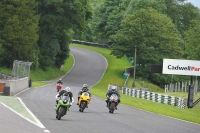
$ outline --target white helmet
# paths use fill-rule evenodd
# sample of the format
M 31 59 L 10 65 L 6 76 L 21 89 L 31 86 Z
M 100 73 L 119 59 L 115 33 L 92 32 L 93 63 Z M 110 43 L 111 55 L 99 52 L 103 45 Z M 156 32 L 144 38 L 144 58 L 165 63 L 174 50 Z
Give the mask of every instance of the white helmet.
M 67 86 L 64 90 L 67 92 L 70 92 L 72 90 L 68 87 Z
M 87 84 L 83 84 L 83 87 L 88 87 L 88 85 Z
M 112 86 L 111 89 L 113 91 L 117 90 L 117 87 L 116 86 Z

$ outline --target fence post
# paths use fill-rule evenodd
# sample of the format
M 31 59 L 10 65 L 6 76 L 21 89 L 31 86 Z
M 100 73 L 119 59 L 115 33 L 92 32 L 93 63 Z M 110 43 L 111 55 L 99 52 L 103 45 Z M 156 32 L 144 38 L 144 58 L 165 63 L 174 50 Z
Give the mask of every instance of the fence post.
M 185 81 L 185 88 L 184 92 L 187 92 L 187 81 Z
M 196 78 L 195 83 L 195 88 L 194 92 L 196 95 L 198 88 L 198 82 Z
M 184 89 L 184 82 L 182 80 L 181 85 L 181 92 L 185 92 L 183 91 Z
M 178 82 L 178 92 L 180 92 L 180 82 Z
M 178 89 L 177 83 L 175 83 L 175 92 L 178 92 L 177 89 L 178 91 L 177 87 Z
M 174 92 L 174 84 L 172 84 L 172 92 Z
M 170 84 L 170 92 L 172 92 L 172 84 Z
M 165 93 L 169 92 L 168 91 L 168 88 L 167 87 L 168 85 L 165 85 Z

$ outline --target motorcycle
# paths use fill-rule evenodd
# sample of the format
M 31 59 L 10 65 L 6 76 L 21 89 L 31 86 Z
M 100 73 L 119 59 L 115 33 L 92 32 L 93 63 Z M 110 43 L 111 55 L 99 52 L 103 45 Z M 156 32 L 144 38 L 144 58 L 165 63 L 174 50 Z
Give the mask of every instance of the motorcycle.
M 117 95 L 116 94 L 112 94 L 109 99 L 108 104 L 109 113 L 114 113 L 115 108 L 118 103 L 118 99 L 119 99 Z
M 90 96 L 88 92 L 83 92 L 79 99 L 78 103 L 79 107 L 79 111 L 82 112 L 83 112 L 86 107 L 88 107 L 88 105 L 90 102 Z
M 61 82 L 60 84 L 59 82 L 56 86 L 57 92 L 59 92 L 61 90 L 62 86 Z
M 62 117 L 67 114 L 68 111 L 70 106 L 70 100 L 69 96 L 62 95 L 59 99 L 57 99 L 58 97 L 57 98 L 58 93 L 56 96 L 57 101 L 58 100 L 59 100 L 57 105 L 56 108 L 56 117 L 59 121 L 61 118 Z

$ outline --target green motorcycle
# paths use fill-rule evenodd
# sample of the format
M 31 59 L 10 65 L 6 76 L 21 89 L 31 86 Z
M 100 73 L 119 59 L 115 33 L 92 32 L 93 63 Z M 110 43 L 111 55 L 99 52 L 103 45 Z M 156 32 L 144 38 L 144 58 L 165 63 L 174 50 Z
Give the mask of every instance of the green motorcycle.
M 70 106 L 70 100 L 69 96 L 62 95 L 60 98 L 60 100 L 59 100 L 57 105 L 56 108 L 56 117 L 59 121 L 61 118 L 62 117 L 67 114 L 68 111 Z

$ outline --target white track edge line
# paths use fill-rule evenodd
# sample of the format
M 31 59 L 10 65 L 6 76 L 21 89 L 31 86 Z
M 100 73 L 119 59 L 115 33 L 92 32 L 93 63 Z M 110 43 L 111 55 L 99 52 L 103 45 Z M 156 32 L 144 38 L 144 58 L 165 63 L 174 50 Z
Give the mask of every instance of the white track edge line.
M 13 112 L 20 116 L 21 117 L 25 119 L 31 123 L 37 126 L 40 126 L 38 125 L 27 118 L 17 112 L 5 104 L 1 102 L 0 102 L 2 105 L 9 109 Z
M 16 97 L 18 98 L 20 102 L 29 113 L 35 120 L 37 123 L 36 125 L 40 127 L 41 128 L 46 128 L 44 126 L 37 118 L 26 106 L 21 99 L 22 98 Z

